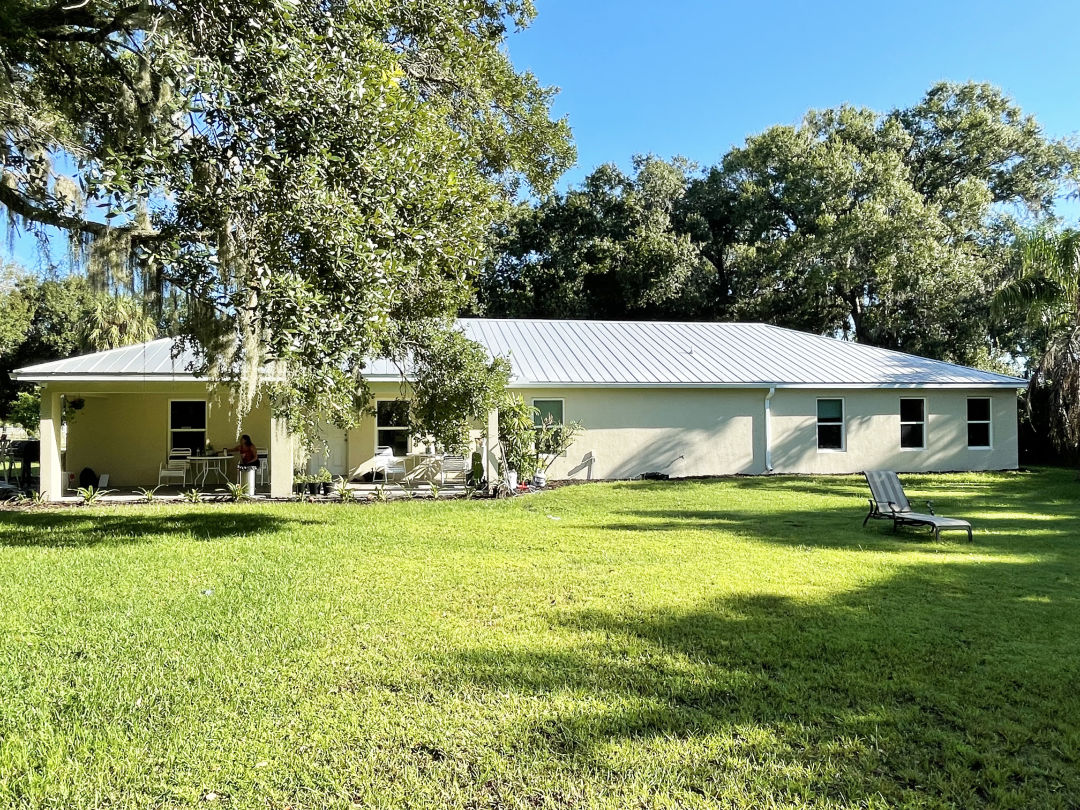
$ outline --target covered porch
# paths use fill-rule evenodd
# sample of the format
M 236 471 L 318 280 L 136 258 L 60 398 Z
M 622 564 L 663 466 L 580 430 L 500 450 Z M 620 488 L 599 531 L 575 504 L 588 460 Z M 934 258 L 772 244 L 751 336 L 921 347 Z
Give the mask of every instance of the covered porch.
M 471 465 L 471 451 L 452 459 L 412 435 L 400 406 L 408 391 L 399 378 L 372 380 L 373 406 L 353 430 L 326 429 L 326 446 L 309 458 L 300 451 L 299 443 L 289 434 L 285 421 L 274 416 L 266 400 L 257 401 L 241 416 L 231 388 L 207 382 L 187 371 L 194 358 L 174 355 L 173 340 L 162 340 L 23 368 L 11 375 L 17 380 L 39 384 L 41 395 L 39 491 L 50 501 L 74 495 L 82 472 L 89 469 L 97 479 L 108 475 L 106 487 L 136 498 L 138 489 L 162 486 L 161 492 L 175 494 L 195 488 L 212 495 L 237 481 L 237 456 L 222 453 L 248 434 L 259 451 L 260 461 L 256 493 L 276 499 L 293 495 L 294 472 L 384 486 L 380 492 L 419 492 L 435 481 L 439 486 L 464 484 L 462 464 Z M 479 450 L 484 479 L 495 481 L 500 470 L 497 413 L 493 411 L 483 424 L 474 425 L 470 447 Z M 442 473 L 455 466 L 451 481 Z
M 41 385 L 40 458 L 39 490 L 55 501 L 73 494 L 83 470 L 89 470 L 110 489 L 134 493 L 139 488 L 162 487 L 163 494 L 194 489 L 210 493 L 238 482 L 237 455 L 225 452 L 239 442 L 239 433 L 249 434 L 258 448 L 262 467 L 257 477 L 257 491 L 273 497 L 286 497 L 291 493 L 293 444 L 281 420 L 274 419 L 265 405 L 256 405 L 239 421 L 227 389 L 194 382 L 145 382 L 131 386 L 92 382 L 47 382 Z

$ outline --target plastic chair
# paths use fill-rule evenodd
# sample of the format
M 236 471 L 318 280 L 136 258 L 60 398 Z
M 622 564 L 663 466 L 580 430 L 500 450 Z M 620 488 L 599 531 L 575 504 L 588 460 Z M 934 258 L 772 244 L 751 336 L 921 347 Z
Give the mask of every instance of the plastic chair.
M 391 475 L 400 475 L 403 479 L 406 474 L 405 459 L 393 456 L 393 448 L 389 446 L 377 446 L 372 475 L 373 481 L 381 471 L 384 477 L 384 482 L 388 483 Z
M 183 459 L 170 459 L 162 463 L 159 468 L 158 485 L 161 486 L 166 480 L 178 480 L 181 485 L 187 484 L 188 462 Z
M 459 477 L 464 484 L 469 467 L 464 455 L 456 454 L 451 454 L 443 456 L 440 467 L 440 479 L 442 484 L 445 484 L 448 474 L 455 477 Z

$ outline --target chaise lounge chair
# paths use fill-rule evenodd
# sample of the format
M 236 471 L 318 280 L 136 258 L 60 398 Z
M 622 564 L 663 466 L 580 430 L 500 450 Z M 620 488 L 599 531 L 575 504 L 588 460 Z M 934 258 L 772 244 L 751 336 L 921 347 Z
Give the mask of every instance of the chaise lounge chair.
M 973 541 L 971 524 L 966 520 L 936 516 L 931 503 L 927 501 L 928 514 L 913 512 L 895 471 L 869 470 L 864 473 L 873 497 L 869 500 L 870 510 L 863 523 L 863 527 L 871 518 L 893 520 L 893 531 L 902 526 L 926 526 L 930 528 L 935 540 L 939 540 L 941 529 L 966 529 L 969 541 Z

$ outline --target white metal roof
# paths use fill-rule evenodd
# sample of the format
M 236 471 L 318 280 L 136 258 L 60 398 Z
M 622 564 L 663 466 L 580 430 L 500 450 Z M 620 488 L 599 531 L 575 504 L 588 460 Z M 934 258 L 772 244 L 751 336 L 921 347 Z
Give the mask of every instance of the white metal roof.
M 970 387 L 1015 388 L 1025 386 L 1025 380 L 897 352 L 763 324 L 501 319 L 461 319 L 458 323 L 465 333 L 495 355 L 507 356 L 513 366 L 513 387 L 833 387 Z M 171 338 L 144 344 L 21 368 L 13 374 L 16 379 L 43 382 L 55 379 L 74 381 L 134 379 L 197 380 L 188 370 L 194 356 L 185 353 L 173 359 Z M 370 379 L 398 378 L 395 367 L 384 361 L 376 361 L 366 370 Z

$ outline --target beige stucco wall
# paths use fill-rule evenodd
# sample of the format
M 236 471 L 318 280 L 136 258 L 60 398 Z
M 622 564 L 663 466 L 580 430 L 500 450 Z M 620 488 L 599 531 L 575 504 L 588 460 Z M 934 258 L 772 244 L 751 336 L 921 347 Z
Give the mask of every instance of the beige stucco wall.
M 772 400 L 772 459 L 775 472 L 849 473 L 871 468 L 917 471 L 1015 468 L 1017 464 L 1016 396 L 1014 391 L 874 389 L 846 391 L 779 389 Z M 583 422 L 585 429 L 564 457 L 557 459 L 548 473 L 551 478 L 628 478 L 653 470 L 673 476 L 765 473 L 764 389 L 636 389 L 602 388 L 542 389 L 514 389 L 530 403 L 533 399 L 564 399 L 564 419 Z M 236 442 L 235 416 L 226 393 L 208 395 L 206 386 L 199 383 L 86 384 L 65 386 L 67 398 L 82 396 L 87 402 L 68 429 L 66 470 L 77 472 L 86 466 L 111 475 L 111 487 L 156 484 L 158 467 L 168 451 L 168 400 L 205 398 L 210 402 L 208 436 L 215 447 L 230 446 Z M 845 402 L 846 451 L 818 451 L 816 444 L 817 397 L 842 397 Z M 899 398 L 919 395 L 927 400 L 927 447 L 921 451 L 899 449 Z M 375 448 L 374 418 L 366 414 L 347 436 L 346 453 L 350 472 L 356 476 L 370 470 Z M 992 397 L 992 449 L 968 449 L 966 411 L 968 396 Z M 267 445 L 271 419 L 265 406 L 257 406 L 245 419 L 242 427 L 261 448 Z M 376 398 L 401 396 L 398 385 L 374 385 Z
M 1018 466 L 1016 391 L 876 389 L 828 390 L 778 389 L 771 400 L 771 444 L 773 471 L 779 473 L 855 473 L 865 469 L 884 468 L 900 471 L 932 471 L 1006 469 Z M 581 421 L 586 428 L 565 456 L 554 463 L 549 474 L 552 478 L 585 478 L 590 471 L 581 462 L 592 454 L 592 478 L 624 478 L 652 470 L 682 476 L 765 473 L 764 389 L 522 389 L 525 400 L 563 398 L 565 421 Z M 816 436 L 817 398 L 842 398 L 845 402 L 845 451 L 818 451 Z M 926 398 L 926 448 L 921 450 L 900 449 L 899 398 L 912 396 Z M 991 397 L 992 445 L 990 449 L 967 448 L 967 399 L 972 396 Z
M 529 404 L 534 399 L 564 399 L 564 422 L 579 421 L 586 427 L 564 458 L 557 459 L 547 474 L 553 479 L 589 477 L 588 457 L 593 455 L 591 478 L 626 478 L 653 471 L 676 477 L 728 473 L 759 473 L 765 470 L 763 412 L 764 391 L 749 389 L 572 389 L 517 389 Z
M 85 467 L 110 475 L 110 486 L 140 486 L 157 484 L 159 465 L 166 459 L 169 446 L 169 401 L 176 399 L 205 399 L 208 403 L 207 439 L 217 449 L 236 445 L 238 438 L 235 412 L 225 391 L 208 392 L 206 384 L 197 383 L 142 383 L 124 387 L 85 383 L 64 385 L 63 391 L 69 400 L 82 396 L 86 404 L 68 424 L 65 470 L 77 473 Z M 245 416 L 240 431 L 251 435 L 254 442 L 262 450 L 269 445 L 270 415 L 265 405 L 258 405 Z M 230 475 L 235 468 L 234 461 L 230 463 Z
M 830 390 L 778 389 L 771 402 L 772 461 L 775 472 L 810 473 L 852 473 L 871 468 L 888 468 L 903 472 L 1016 468 L 1017 464 L 1016 396 L 1014 391 L 877 389 Z M 674 477 L 725 474 L 760 474 L 765 472 L 764 389 L 642 389 L 596 388 L 552 389 L 514 389 L 530 403 L 535 399 L 563 399 L 565 421 L 580 421 L 586 428 L 565 455 L 555 461 L 548 474 L 552 479 L 625 478 L 656 470 Z M 816 447 L 816 418 L 818 397 L 845 399 L 846 451 L 818 451 Z M 900 450 L 899 398 L 911 396 L 927 399 L 926 449 Z M 988 395 L 992 400 L 992 449 L 967 449 L 967 397 Z M 374 419 L 366 414 L 348 435 L 348 466 L 354 476 L 370 471 L 376 445 Z M 375 385 L 376 398 L 396 398 L 402 394 L 398 385 Z
M 1017 398 L 1014 390 L 961 390 L 929 389 L 851 390 L 845 391 L 780 389 L 772 400 L 773 462 L 775 472 L 826 473 L 847 473 L 870 469 L 891 469 L 897 471 L 985 470 L 1014 468 L 1018 465 Z M 845 408 L 846 448 L 843 452 L 818 450 L 816 446 L 816 418 L 818 397 L 843 398 Z M 899 401 L 901 397 L 923 397 L 926 401 L 925 450 L 900 449 Z M 967 448 L 967 398 L 974 397 L 991 397 L 991 449 L 971 449 Z

